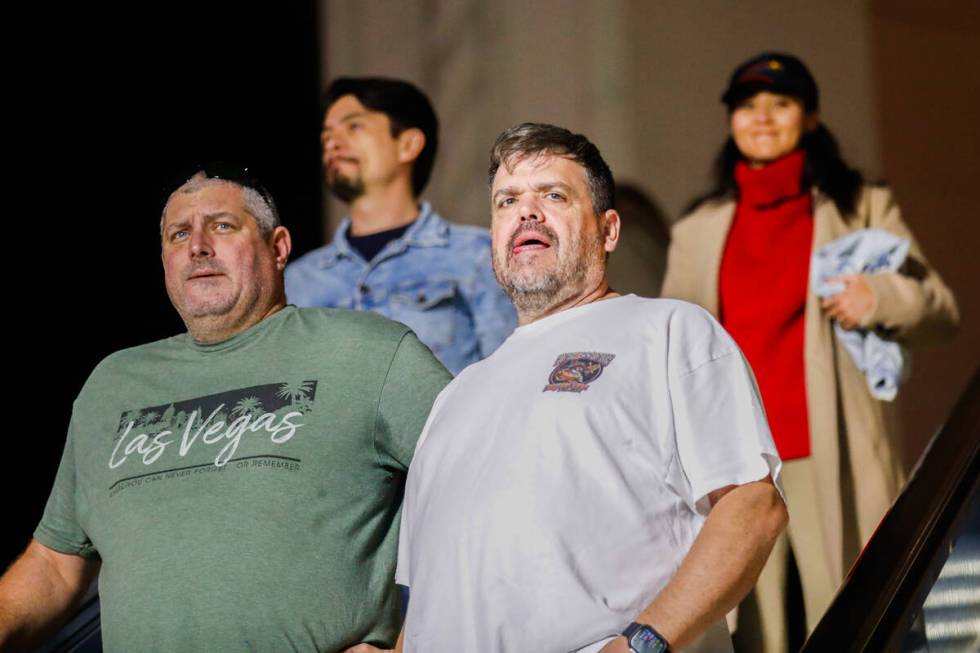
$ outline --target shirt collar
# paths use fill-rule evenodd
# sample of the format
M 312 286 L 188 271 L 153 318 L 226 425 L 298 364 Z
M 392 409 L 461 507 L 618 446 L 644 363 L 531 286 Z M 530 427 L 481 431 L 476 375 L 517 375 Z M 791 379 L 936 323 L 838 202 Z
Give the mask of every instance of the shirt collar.
M 399 238 L 386 245 L 383 252 L 397 247 L 400 252 L 410 246 L 424 247 L 447 246 L 449 241 L 449 226 L 432 208 L 429 202 L 422 201 L 418 215 L 406 232 Z M 349 243 L 347 235 L 351 222 L 350 216 L 346 216 L 338 226 L 331 242 L 323 251 L 318 264 L 321 268 L 332 267 L 341 257 L 360 259 L 360 255 Z

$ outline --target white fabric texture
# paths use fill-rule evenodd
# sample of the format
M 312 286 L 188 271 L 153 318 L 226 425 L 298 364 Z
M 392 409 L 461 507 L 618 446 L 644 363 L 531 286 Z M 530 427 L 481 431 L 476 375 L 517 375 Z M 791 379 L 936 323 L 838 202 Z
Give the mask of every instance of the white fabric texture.
M 772 477 L 777 480 L 780 465 L 751 371 L 734 342 L 708 312 L 685 302 L 626 296 L 573 308 L 518 328 L 492 356 L 464 370 L 438 397 L 418 444 L 406 487 L 396 581 L 411 588 L 406 627 L 406 651 L 539 652 L 595 651 L 643 611 L 676 572 L 710 511 L 707 495 L 717 488 Z M 722 619 L 690 651 L 731 651 L 731 642 Z
M 843 284 L 826 282 L 828 278 L 839 275 L 897 271 L 905 261 L 910 247 L 909 241 L 882 229 L 871 228 L 856 231 L 833 241 L 815 251 L 811 260 L 811 277 L 814 281 L 814 292 L 821 297 L 833 296 L 844 289 Z M 884 339 L 874 331 L 865 329 L 846 330 L 835 323 L 835 335 L 848 352 L 855 364 L 866 376 L 871 394 L 879 400 L 892 401 L 897 394 L 898 386 L 908 375 L 907 365 L 908 355 L 899 343 Z

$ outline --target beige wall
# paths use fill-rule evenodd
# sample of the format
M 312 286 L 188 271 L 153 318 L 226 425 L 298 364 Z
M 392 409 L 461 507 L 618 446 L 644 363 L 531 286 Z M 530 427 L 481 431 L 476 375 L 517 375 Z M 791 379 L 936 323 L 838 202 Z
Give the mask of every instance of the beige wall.
M 377 74 L 411 79 L 430 93 L 442 120 L 442 148 L 427 196 L 449 219 L 476 224 L 488 224 L 485 178 L 487 151 L 498 131 L 525 120 L 553 122 L 587 134 L 599 145 L 619 181 L 633 182 L 653 197 L 673 219 L 692 196 L 705 188 L 710 161 L 724 137 L 726 116 L 718 99 L 733 65 L 767 48 L 799 54 L 811 68 L 822 90 L 822 116 L 839 138 L 846 158 L 873 179 L 887 176 L 895 185 L 913 227 L 963 301 L 979 277 L 977 223 L 969 213 L 968 174 L 976 175 L 977 57 L 957 56 L 977 42 L 976 3 L 940 3 L 942 13 L 930 14 L 933 3 L 833 0 L 776 3 L 770 0 L 714 1 L 468 0 L 323 0 L 324 76 Z M 970 308 L 958 346 L 941 354 L 919 356 L 906 402 L 913 454 L 946 413 L 953 397 L 979 359 L 975 301 L 964 301 Z M 662 253 L 653 248 L 625 247 L 617 262 L 617 274 L 633 269 L 641 278 L 627 290 L 648 291 Z M 973 79 L 950 94 L 953 78 L 965 72 Z M 935 115 L 936 105 L 956 104 L 956 111 Z M 331 205 L 331 224 L 341 212 Z
M 430 0 L 324 1 L 321 14 L 326 34 L 324 65 L 329 74 L 377 74 L 407 78 L 421 85 L 432 97 L 442 120 L 443 147 L 428 195 L 447 214 L 460 221 L 485 225 L 488 219 L 484 182 L 487 151 L 498 131 L 526 120 L 553 122 L 584 133 L 599 145 L 618 179 L 633 181 L 653 195 L 673 217 L 704 185 L 709 162 L 725 133 L 725 112 L 718 99 L 733 66 L 766 48 L 790 50 L 805 58 L 826 92 L 824 115 L 838 133 L 852 161 L 877 175 L 880 165 L 875 131 L 869 127 L 875 114 L 866 6 L 851 2 L 774 3 L 762 0 L 737 2 L 672 2 L 565 0 L 436 1 Z

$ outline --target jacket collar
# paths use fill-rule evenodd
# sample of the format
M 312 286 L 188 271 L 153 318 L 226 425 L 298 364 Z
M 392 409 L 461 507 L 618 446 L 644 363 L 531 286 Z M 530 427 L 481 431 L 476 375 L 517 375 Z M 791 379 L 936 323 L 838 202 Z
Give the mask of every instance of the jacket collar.
M 447 246 L 449 242 L 449 226 L 432 208 L 429 202 L 422 201 L 419 214 L 402 236 L 388 243 L 375 259 L 377 261 L 402 252 L 409 247 L 432 247 Z M 349 243 L 347 235 L 351 222 L 350 216 L 346 216 L 339 225 L 330 244 L 325 247 L 316 263 L 318 267 L 329 268 L 336 264 L 341 258 L 345 258 L 364 261 L 360 255 Z

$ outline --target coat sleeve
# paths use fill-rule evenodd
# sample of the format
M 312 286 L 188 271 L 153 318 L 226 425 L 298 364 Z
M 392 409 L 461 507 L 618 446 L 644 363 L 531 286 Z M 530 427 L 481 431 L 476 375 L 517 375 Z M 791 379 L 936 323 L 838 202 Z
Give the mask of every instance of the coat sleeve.
M 909 241 L 910 247 L 906 263 L 898 272 L 872 274 L 865 277 L 874 294 L 875 301 L 872 310 L 865 316 L 862 326 L 883 328 L 894 332 L 897 337 L 911 346 L 936 344 L 952 337 L 956 330 L 959 318 L 957 305 L 953 294 L 935 270 L 931 268 L 913 235 L 902 219 L 900 210 L 889 189 L 881 187 L 867 189 L 870 215 L 868 226 L 884 229 Z

